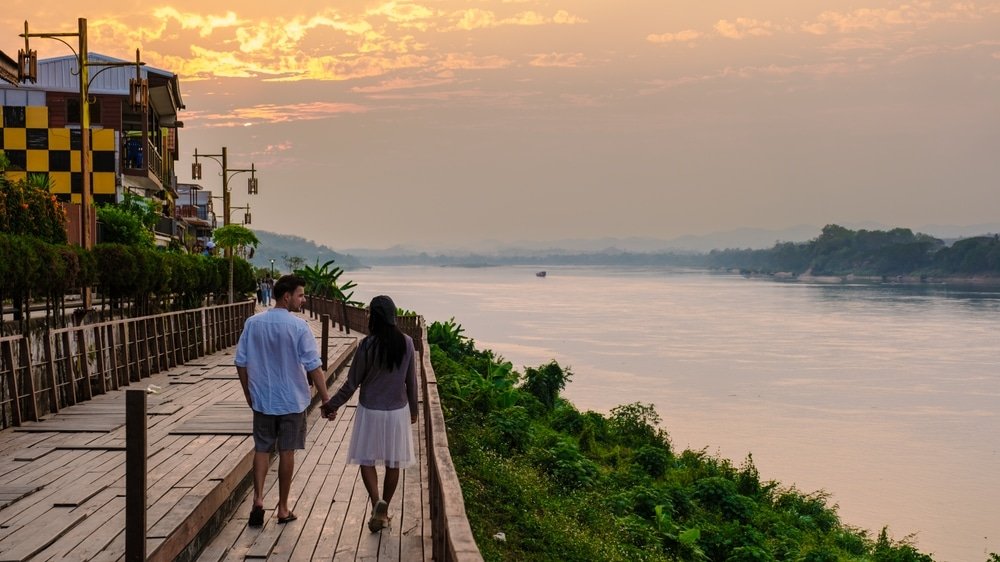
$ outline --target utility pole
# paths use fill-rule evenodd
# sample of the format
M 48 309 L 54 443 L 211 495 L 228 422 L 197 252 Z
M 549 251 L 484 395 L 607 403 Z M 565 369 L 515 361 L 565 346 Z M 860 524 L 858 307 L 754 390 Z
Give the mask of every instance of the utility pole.
M 77 58 L 79 80 L 81 155 L 80 163 L 81 181 L 80 246 L 88 250 L 93 248 L 94 242 L 91 235 L 90 225 L 92 221 L 92 188 L 91 123 L 89 105 L 90 65 L 105 67 L 93 75 L 114 67 L 132 66 L 133 63 L 89 63 L 87 18 L 78 18 L 78 31 L 74 33 L 29 33 L 28 21 L 24 21 L 24 33 L 20 35 L 25 39 L 25 49 L 19 52 L 18 63 L 19 82 L 37 82 L 37 52 L 30 49 L 29 38 L 44 38 L 58 40 L 73 50 Z M 81 287 L 82 307 L 85 312 L 92 308 L 92 294 L 91 287 Z M 143 82 L 139 74 L 139 66 L 143 65 L 139 59 L 139 50 L 136 52 L 136 81 L 130 85 L 133 89 Z M 63 37 L 76 37 L 78 41 L 77 49 L 65 41 Z
M 230 214 L 231 202 L 229 184 L 231 178 L 240 173 L 249 173 L 248 184 L 248 194 L 253 195 L 258 194 L 258 183 L 255 166 L 252 162 L 250 169 L 230 169 L 228 163 L 228 149 L 224 146 L 221 150 L 221 154 L 200 154 L 196 148 L 192 165 L 192 180 L 198 180 L 202 179 L 202 168 L 198 158 L 209 158 L 220 164 L 222 168 L 223 206 L 223 226 L 230 225 Z M 231 249 L 225 248 L 225 257 L 230 257 Z

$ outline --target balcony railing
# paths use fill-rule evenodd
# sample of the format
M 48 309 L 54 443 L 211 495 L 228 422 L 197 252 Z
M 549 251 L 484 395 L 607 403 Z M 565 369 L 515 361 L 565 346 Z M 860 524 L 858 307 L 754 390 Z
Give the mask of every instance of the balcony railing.
M 147 154 L 149 154 L 148 163 L 148 168 L 157 178 L 163 185 L 164 173 L 161 155 L 154 145 L 151 140 L 147 138 Z
M 155 177 L 162 186 L 165 175 L 162 156 L 148 137 L 145 142 L 139 137 L 125 138 L 123 145 L 123 168 L 130 172 L 142 171 Z

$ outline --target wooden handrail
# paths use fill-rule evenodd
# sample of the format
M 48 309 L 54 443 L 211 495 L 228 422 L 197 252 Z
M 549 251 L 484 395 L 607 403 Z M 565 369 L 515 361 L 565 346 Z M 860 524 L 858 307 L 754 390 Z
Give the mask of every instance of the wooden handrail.
M 253 300 L 236 303 L 134 318 L 127 318 L 47 330 L 41 334 L 0 337 L 0 428 L 20 425 L 25 421 L 36 421 L 45 414 L 135 382 L 156 373 L 235 344 L 245 321 L 255 311 Z
M 460 482 L 450 454 L 444 417 L 430 356 L 426 325 L 422 316 L 403 316 L 396 319 L 401 331 L 412 337 L 419 357 L 420 384 L 423 401 L 424 425 L 428 455 L 428 477 L 432 530 L 433 559 L 446 562 L 477 562 L 483 559 L 474 538 L 466 513 Z M 344 330 L 352 330 L 368 333 L 368 310 L 332 300 L 310 296 L 308 303 L 311 314 L 327 315 Z

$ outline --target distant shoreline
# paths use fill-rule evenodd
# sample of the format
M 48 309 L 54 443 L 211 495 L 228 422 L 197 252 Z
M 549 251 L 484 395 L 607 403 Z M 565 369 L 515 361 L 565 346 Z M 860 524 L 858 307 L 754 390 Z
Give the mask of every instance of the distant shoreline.
M 824 275 L 794 274 L 786 272 L 778 272 L 770 274 L 760 273 L 745 273 L 729 270 L 725 274 L 740 275 L 750 278 L 756 278 L 787 282 L 803 282 L 823 284 L 834 284 L 857 283 L 888 285 L 964 285 L 980 287 L 1000 287 L 1000 276 L 920 276 L 916 275 L 902 276 L 868 276 L 851 274 L 843 275 Z

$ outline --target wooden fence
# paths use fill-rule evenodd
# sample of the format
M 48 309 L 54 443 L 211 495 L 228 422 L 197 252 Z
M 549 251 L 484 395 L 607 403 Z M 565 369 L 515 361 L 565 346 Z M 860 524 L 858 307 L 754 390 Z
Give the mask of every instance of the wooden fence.
M 35 334 L 0 337 L 0 428 L 20 425 L 26 421 L 37 421 L 44 415 L 140 380 L 151 375 L 236 344 L 245 320 L 254 313 L 254 301 L 245 302 L 47 330 Z
M 425 323 L 422 316 L 401 316 L 396 319 L 401 330 L 412 337 L 419 356 L 420 381 L 425 423 L 426 447 L 428 454 L 428 478 L 432 526 L 433 560 L 444 561 L 476 562 L 483 560 L 471 530 L 466 513 L 460 482 L 450 455 L 445 422 L 437 387 L 437 382 L 431 363 Z M 310 314 L 327 315 L 348 332 L 352 329 L 365 333 L 368 329 L 368 310 L 347 305 L 343 302 L 311 297 L 309 301 Z

